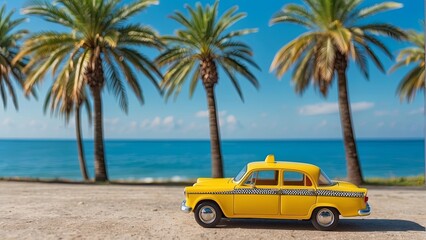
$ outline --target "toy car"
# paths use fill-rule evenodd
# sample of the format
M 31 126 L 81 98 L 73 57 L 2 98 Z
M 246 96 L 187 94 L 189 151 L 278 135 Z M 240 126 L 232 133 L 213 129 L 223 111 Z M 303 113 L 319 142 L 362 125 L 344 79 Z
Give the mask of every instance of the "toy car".
M 310 220 L 315 228 L 319 230 L 331 230 L 337 226 L 339 219 L 339 215 L 346 217 L 369 215 L 371 210 L 368 202 L 367 189 L 358 187 L 350 183 L 341 181 L 331 181 L 319 167 L 310 164 L 291 162 L 276 162 L 273 155 L 268 155 L 264 162 L 252 162 L 246 165 L 235 178 L 199 178 L 193 186 L 186 187 L 184 192 L 185 198 L 181 205 L 181 210 L 187 213 L 194 212 L 196 222 L 203 227 L 215 227 L 220 221 L 222 217 L 229 218 L 285 219 Z

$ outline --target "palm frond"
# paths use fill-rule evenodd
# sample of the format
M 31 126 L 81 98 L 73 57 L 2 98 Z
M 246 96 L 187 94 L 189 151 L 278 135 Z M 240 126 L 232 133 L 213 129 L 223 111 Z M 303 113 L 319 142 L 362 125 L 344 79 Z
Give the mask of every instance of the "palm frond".
M 5 4 L 0 9 L 0 81 L 0 90 L 1 100 L 4 108 L 6 108 L 8 103 L 7 98 L 9 95 L 16 110 L 19 108 L 14 83 L 23 89 L 24 76 L 23 69 L 28 62 L 25 58 L 21 59 L 18 61 L 13 61 L 20 49 L 20 40 L 26 35 L 28 31 L 23 29 L 16 29 L 27 19 L 23 18 L 13 18 L 14 11 L 7 12 Z
M 312 43 L 317 41 L 317 39 L 321 36 L 316 33 L 307 33 L 309 34 L 304 34 L 298 37 L 297 38 L 281 48 L 277 53 L 274 58 L 270 68 L 270 72 L 276 70 L 276 77 L 281 78 L 284 74 L 298 59 L 311 44 Z
M 165 95 L 166 99 L 174 94 L 175 97 L 179 94 L 187 79 L 190 79 L 190 96 L 192 96 L 200 77 L 204 82 L 202 72 L 211 72 L 211 75 L 207 77 L 218 76 L 216 65 L 223 68 L 227 77 L 236 88 L 238 94 L 242 96 L 241 90 L 235 74 L 241 75 L 257 88 L 259 86 L 259 82 L 246 64 L 253 68 L 260 69 L 256 63 L 252 58 L 252 52 L 250 47 L 246 44 L 236 40 L 237 38 L 257 31 L 257 29 L 245 29 L 230 31 L 230 27 L 245 17 L 247 14 L 237 12 L 238 7 L 232 7 L 219 16 L 218 10 L 219 0 L 212 5 L 206 5 L 204 8 L 199 2 L 193 7 L 187 5 L 186 8 L 189 14 L 185 15 L 177 10 L 171 17 L 184 28 L 176 30 L 175 36 L 166 36 L 162 39 L 168 44 L 167 49 L 156 58 L 156 63 L 160 66 L 167 67 L 161 86 L 166 91 Z M 208 70 L 203 70 L 203 66 L 209 66 L 213 68 Z M 219 78 L 211 81 L 216 83 Z
M 116 25 L 114 24 L 120 23 L 126 20 L 130 17 L 142 11 L 148 7 L 152 5 L 158 5 L 160 1 L 156 0 L 139 0 L 122 7 L 115 12 L 113 13 L 115 14 L 111 21 L 106 24 L 111 24 Z
M 401 4 L 393 2 L 387 2 L 368 7 L 360 8 L 363 0 L 303 0 L 304 5 L 296 4 L 287 4 L 275 15 L 271 19 L 271 23 L 294 23 L 308 28 L 308 32 L 302 34 L 278 50 L 271 64 L 270 70 L 275 71 L 275 75 L 280 78 L 291 69 L 293 69 L 292 81 L 294 82 L 296 92 L 303 93 L 312 80 L 314 88 L 319 88 L 323 96 L 327 95 L 328 90 L 336 73 L 336 66 L 343 66 L 335 64 L 336 54 L 344 55 L 340 59 L 346 67 L 352 58 L 365 78 L 369 78 L 368 60 L 372 61 L 378 69 L 384 72 L 384 67 L 375 50 L 377 49 L 385 53 L 389 58 L 393 57 L 392 53 L 376 35 L 387 36 L 397 40 L 407 39 L 407 34 L 397 27 L 386 23 L 369 23 L 365 24 L 364 19 L 375 14 L 400 8 Z
M 360 10 L 357 17 L 359 18 L 363 18 L 380 13 L 381 12 L 397 9 L 402 8 L 403 6 L 403 4 L 395 2 L 384 2 L 377 4 L 370 7 L 366 7 L 366 8 Z
M 241 88 L 235 75 L 235 71 L 228 66 L 228 64 L 222 62 L 221 67 L 222 65 L 225 72 L 231 81 L 239 96 L 242 101 L 244 102 L 244 97 Z
M 333 47 L 333 42 L 331 38 L 329 38 L 324 41 L 322 41 L 322 43 L 316 51 L 316 56 L 315 60 L 316 66 L 314 73 L 316 79 L 319 80 L 323 80 L 327 82 L 329 82 L 333 79 L 335 68 L 336 50 L 334 46 Z
M 198 68 L 196 68 L 191 78 L 189 93 L 190 93 L 190 97 L 191 99 L 193 95 L 198 83 L 200 75 L 200 69 Z
M 417 66 L 408 72 L 401 81 L 398 87 L 397 92 L 400 97 L 401 100 L 405 99 L 409 101 L 413 100 L 415 96 L 417 91 L 421 90 L 424 91 L 425 81 L 424 83 L 425 75 L 424 77 L 425 72 L 423 68 Z
M 118 97 L 119 104 L 121 109 L 123 109 L 126 113 L 128 110 L 128 100 L 126 90 L 122 81 L 120 78 L 120 72 L 116 66 L 117 66 L 113 59 L 110 58 L 111 53 L 107 53 L 104 57 L 105 58 L 105 62 L 104 64 L 106 71 L 107 86 L 108 90 L 114 94 L 117 99 Z
M 414 66 L 409 72 L 405 74 L 398 87 L 397 92 L 402 100 L 410 101 L 414 99 L 417 91 L 424 91 L 425 87 L 424 83 L 425 73 L 425 47 L 424 37 L 423 33 L 419 33 L 412 31 L 408 31 L 407 35 L 410 42 L 413 46 L 402 49 L 398 55 L 396 64 L 388 71 L 392 72 L 406 66 Z
M 103 84 L 93 84 L 93 81 L 106 81 L 108 88 L 118 100 L 120 106 L 126 113 L 129 107 L 125 82 L 135 94 L 138 100 L 143 103 L 144 99 L 135 70 L 140 71 L 158 88 L 157 79 L 161 79 L 162 75 L 153 62 L 140 52 L 138 48 L 145 47 L 160 49 L 164 47 L 162 40 L 154 29 L 140 24 L 128 23 L 128 19 L 152 5 L 158 4 L 158 0 L 135 0 L 125 5 L 119 0 L 57 0 L 53 2 L 45 0 L 35 0 L 29 2 L 28 6 L 24 9 L 24 13 L 40 17 L 47 21 L 57 23 L 68 31 L 45 31 L 34 34 L 25 40 L 22 50 L 14 59 L 16 63 L 26 57 L 31 56 L 30 60 L 24 69 L 28 76 L 25 84 L 27 91 L 33 91 L 35 85 L 42 82 L 47 73 L 52 73 L 52 78 L 57 87 L 53 88 L 50 98 L 55 111 L 62 108 L 62 102 L 74 101 L 87 106 L 89 102 L 88 98 L 81 98 L 82 95 L 86 96 L 86 88 Z M 94 68 L 100 68 L 102 76 L 97 80 L 90 77 L 90 72 L 96 72 Z M 101 64 L 96 63 L 96 59 L 101 59 Z M 120 77 L 124 77 L 125 81 Z
M 388 36 L 395 39 L 399 40 L 403 40 L 407 37 L 405 32 L 398 28 L 392 25 L 388 24 L 380 23 L 381 24 L 376 23 L 374 24 L 368 24 L 360 26 L 358 28 L 365 32 L 368 32 L 374 34 Z

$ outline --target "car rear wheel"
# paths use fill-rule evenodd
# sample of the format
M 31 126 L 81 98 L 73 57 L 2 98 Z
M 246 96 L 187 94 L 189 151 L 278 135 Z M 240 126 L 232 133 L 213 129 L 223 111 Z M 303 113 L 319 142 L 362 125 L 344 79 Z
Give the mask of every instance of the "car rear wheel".
M 194 211 L 194 215 L 195 219 L 200 226 L 207 228 L 211 228 L 216 226 L 220 221 L 222 217 L 222 213 L 219 207 L 216 203 L 212 202 L 208 201 L 210 202 L 204 202 L 198 205 Z
M 312 215 L 311 221 L 313 225 L 316 229 L 321 230 L 327 231 L 332 230 L 337 226 L 339 219 L 339 214 L 337 210 L 333 208 L 324 207 L 320 208 L 316 208 Z

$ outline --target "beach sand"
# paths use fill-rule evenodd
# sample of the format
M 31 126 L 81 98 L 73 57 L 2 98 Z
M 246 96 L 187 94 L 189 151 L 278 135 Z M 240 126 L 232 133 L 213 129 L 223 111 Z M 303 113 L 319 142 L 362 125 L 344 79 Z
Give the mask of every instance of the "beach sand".
M 309 221 L 253 220 L 222 220 L 219 227 L 211 229 L 202 228 L 195 221 L 192 214 L 186 214 L 180 211 L 180 204 L 183 199 L 183 187 L 155 186 L 90 185 L 72 184 L 56 184 L 13 182 L 0 182 L 0 239 L 294 239 L 419 239 L 426 239 L 426 190 L 422 188 L 373 188 L 369 190 L 370 203 L 373 209 L 372 216 L 346 219 L 341 220 L 336 230 L 332 232 L 316 231 Z

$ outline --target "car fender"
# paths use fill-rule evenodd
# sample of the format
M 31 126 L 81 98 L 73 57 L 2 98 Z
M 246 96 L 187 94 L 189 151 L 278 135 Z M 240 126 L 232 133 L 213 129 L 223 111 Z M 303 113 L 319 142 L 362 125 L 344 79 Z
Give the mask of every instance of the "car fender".
M 190 208 L 191 206 L 194 210 L 199 203 L 206 201 L 212 201 L 216 203 L 220 208 L 224 216 L 231 216 L 233 212 L 233 195 L 229 194 L 201 194 L 193 198 L 193 202 L 192 200 L 191 203 Z
M 325 207 L 332 208 L 336 209 L 339 213 L 340 215 L 340 211 L 339 209 L 335 204 L 327 203 L 318 203 L 314 205 L 310 208 L 308 217 L 311 217 L 315 209 Z

